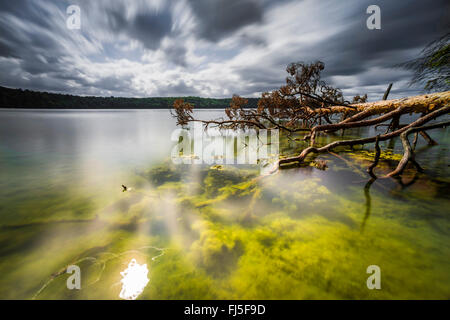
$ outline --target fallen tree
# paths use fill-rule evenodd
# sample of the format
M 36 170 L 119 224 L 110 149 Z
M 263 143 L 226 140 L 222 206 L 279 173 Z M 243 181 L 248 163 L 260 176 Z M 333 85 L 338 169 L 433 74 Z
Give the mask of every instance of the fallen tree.
M 417 142 L 418 132 L 424 137 L 429 145 L 437 144 L 425 131 L 448 126 L 448 120 L 437 124 L 425 125 L 430 122 L 448 114 L 450 110 L 450 91 L 435 93 L 400 99 L 371 102 L 366 102 L 367 95 L 354 97 L 352 102 L 345 101 L 341 91 L 330 86 L 320 79 L 320 74 L 324 67 L 323 63 L 317 62 L 311 65 L 299 63 L 289 65 L 287 69 L 289 76 L 286 80 L 286 85 L 270 93 L 264 93 L 258 103 L 258 109 L 246 108 L 248 101 L 238 96 L 233 97 L 230 107 L 225 110 L 226 118 L 211 120 L 194 119 L 193 114 L 194 105 L 178 100 L 174 103 L 175 116 L 181 126 L 193 121 L 201 121 L 206 127 L 213 126 L 222 129 L 277 129 L 289 136 L 301 132 L 305 133 L 303 140 L 310 142 L 310 146 L 305 149 L 297 156 L 280 159 L 276 162 L 272 173 L 287 164 L 302 163 L 308 155 L 330 152 L 339 147 L 350 147 L 372 143 L 376 143 L 376 156 L 373 164 L 369 167 L 368 172 L 372 177 L 376 177 L 373 172 L 378 162 L 381 151 L 378 142 L 389 140 L 400 136 L 405 150 L 405 155 L 396 170 L 385 177 L 391 177 L 401 174 L 409 162 L 413 163 L 417 169 L 421 170 L 420 165 L 414 160 L 414 151 L 409 142 L 408 135 L 415 132 L 414 146 Z M 316 146 L 316 137 L 320 134 L 332 134 L 336 131 L 370 126 L 378 127 L 387 126 L 385 133 L 370 137 L 346 140 L 338 140 L 323 146 Z M 410 123 L 400 124 L 401 117 L 407 114 L 421 114 L 418 118 Z M 392 86 L 390 85 L 384 97 L 386 99 Z
M 388 120 L 397 118 L 404 114 L 417 113 L 427 114 L 432 111 L 447 106 L 450 100 L 450 91 L 445 92 L 387 101 L 383 101 L 353 105 L 356 109 L 357 113 L 350 117 L 338 123 L 332 124 L 314 126 L 311 130 L 311 134 L 305 137 L 305 139 L 311 139 L 311 145 L 314 145 L 314 139 L 317 132 L 324 131 L 335 131 L 341 129 L 348 129 L 374 125 L 382 123 Z M 345 114 L 349 112 L 341 107 L 333 107 L 328 109 L 336 113 L 338 109 Z M 363 120 L 381 113 L 381 116 L 367 120 Z M 392 129 L 397 129 L 400 125 L 391 125 Z M 325 112 L 321 110 L 317 112 Z

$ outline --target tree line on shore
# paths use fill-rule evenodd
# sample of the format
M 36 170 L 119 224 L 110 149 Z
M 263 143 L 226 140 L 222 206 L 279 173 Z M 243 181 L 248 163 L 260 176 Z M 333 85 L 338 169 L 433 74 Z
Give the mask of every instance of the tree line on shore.
M 160 97 L 138 98 L 110 97 L 79 96 L 64 94 L 59 94 L 18 89 L 13 89 L 4 87 L 0 87 L 0 108 L 48 109 L 168 109 L 172 108 L 174 103 L 179 97 Z M 184 101 L 194 104 L 198 109 L 223 109 L 229 107 L 232 99 L 223 99 L 192 97 L 183 97 Z M 258 99 L 254 98 L 249 98 L 249 107 L 257 107 Z

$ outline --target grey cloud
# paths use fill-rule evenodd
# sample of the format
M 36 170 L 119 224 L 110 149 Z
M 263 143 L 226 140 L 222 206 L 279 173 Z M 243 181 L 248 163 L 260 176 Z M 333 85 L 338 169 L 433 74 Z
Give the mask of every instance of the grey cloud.
M 263 8 L 260 1 L 252 0 L 189 0 L 193 11 L 197 19 L 198 26 L 197 31 L 202 38 L 215 42 L 245 26 L 256 23 L 261 23 L 263 19 Z
M 102 27 L 108 28 L 113 32 L 119 34 L 124 34 L 131 39 L 135 39 L 142 43 L 145 48 L 152 50 L 158 49 L 163 38 L 171 33 L 173 20 L 171 10 L 168 6 L 158 11 L 144 6 L 141 1 L 133 4 L 124 2 L 115 2 L 107 5 L 103 2 L 91 4 L 95 11 L 106 10 L 106 19 L 107 25 Z M 128 6 L 136 5 L 136 11 L 130 18 Z
M 251 46 L 263 46 L 267 45 L 267 42 L 263 37 L 259 36 L 249 35 L 245 33 L 241 35 L 240 36 L 238 40 L 240 44 L 242 47 Z
M 444 8 L 449 7 L 445 0 L 436 0 L 431 7 L 429 2 L 421 1 L 372 1 L 359 2 L 352 10 L 350 15 L 344 18 L 354 21 L 346 30 L 333 39 L 327 39 L 317 44 L 326 52 L 332 52 L 327 57 L 330 62 L 327 69 L 330 74 L 335 74 L 347 75 L 362 71 L 374 61 L 379 66 L 390 66 L 409 58 L 406 54 L 398 55 L 396 51 L 405 51 L 409 49 L 423 48 L 428 42 L 441 36 L 445 31 L 444 21 L 446 13 Z M 369 4 L 377 4 L 381 9 L 382 30 L 370 30 L 365 26 L 368 15 L 362 14 Z M 391 58 L 395 55 L 396 61 Z
M 171 14 L 167 11 L 160 13 L 155 13 L 151 12 L 138 14 L 135 18 L 131 32 L 133 34 L 143 43 L 146 48 L 154 50 L 158 48 L 163 37 L 169 34 L 171 30 L 172 24 L 172 18 Z
M 186 58 L 187 49 L 182 44 L 178 43 L 172 43 L 163 49 L 163 50 L 169 61 L 170 61 L 176 65 L 187 67 Z
M 48 51 L 59 51 L 59 46 L 55 39 L 46 34 L 40 30 L 46 30 L 50 32 L 59 34 L 58 30 L 53 30 L 55 25 L 50 22 L 51 19 L 45 19 L 44 10 L 31 1 L 19 0 L 17 1 L 2 1 L 0 5 L 0 30 L 2 30 L 0 40 L 0 56 L 7 57 L 19 58 L 26 54 L 33 54 L 36 48 L 40 51 L 39 53 L 44 54 Z M 22 21 L 26 23 L 26 29 L 19 25 Z M 33 50 L 24 50 L 24 48 L 31 49 Z M 9 19 L 13 17 L 16 19 Z M 37 29 L 39 26 L 39 32 Z
M 112 92 L 125 91 L 125 88 L 128 92 L 131 88 L 131 83 L 132 77 L 130 76 L 123 76 L 119 79 L 118 77 L 114 76 L 109 76 L 97 80 L 91 84 L 91 87 Z
M 73 42 L 71 48 L 66 46 L 71 44 L 70 40 L 74 33 L 65 27 L 65 14 L 65 10 L 68 4 L 63 1 L 51 1 L 41 2 L 21 0 L 15 1 L 1 1 L 0 6 L 0 28 L 2 32 L 0 36 L 0 56 L 10 60 L 3 61 L 1 70 L 0 85 L 18 87 L 35 90 L 41 90 L 79 94 L 100 94 L 104 92 L 117 92 L 128 93 L 133 92 L 130 81 L 125 77 L 106 77 L 88 81 L 85 74 L 70 63 L 77 56 L 82 54 L 81 48 L 77 48 L 77 43 Z M 156 28 L 146 33 L 141 29 L 152 27 L 145 24 L 145 18 L 154 18 L 152 14 L 146 17 L 143 12 L 130 26 L 129 31 L 138 37 L 149 46 L 159 45 L 161 32 L 160 23 L 156 22 Z M 125 22 L 123 15 L 111 13 L 111 20 L 118 19 L 115 27 L 122 28 Z M 94 11 L 90 12 L 90 18 L 102 12 L 98 10 Z M 83 36 L 88 42 L 93 41 L 89 33 Z
M 312 43 L 306 45 L 297 44 L 293 40 L 291 45 L 271 54 L 263 65 L 253 69 L 245 68 L 239 71 L 243 82 L 259 84 L 260 88 L 270 87 L 277 78 L 276 76 L 269 77 L 266 72 L 271 69 L 274 76 L 277 70 L 283 70 L 288 63 L 295 61 L 311 62 L 317 60 L 325 61 L 326 67 L 324 73 L 324 78 L 330 80 L 332 76 L 355 76 L 359 87 L 366 91 L 373 90 L 369 87 L 376 85 L 386 85 L 391 82 L 401 82 L 410 78 L 410 73 L 393 68 L 398 63 L 403 62 L 415 57 L 419 51 L 431 41 L 439 37 L 444 33 L 449 31 L 446 16 L 449 6 L 445 0 L 436 0 L 431 7 L 430 2 L 409 0 L 403 1 L 371 1 L 354 1 L 350 3 L 327 1 L 328 5 L 323 6 L 322 17 L 311 17 L 311 19 L 325 19 L 338 16 L 339 25 L 323 23 L 323 29 L 346 26 L 341 32 L 334 36 L 319 38 Z M 381 7 L 382 30 L 369 30 L 366 26 L 366 8 L 373 3 Z M 343 88 L 346 94 L 352 90 L 345 83 L 334 83 Z M 374 74 L 371 70 L 375 67 L 383 69 L 383 74 Z M 280 83 L 284 82 L 285 74 L 278 76 Z M 405 88 L 405 93 L 411 93 L 411 89 Z M 295 39 L 294 34 L 285 36 Z M 261 83 L 261 79 L 266 79 L 265 84 Z M 421 89 L 415 88 L 416 94 Z M 306 25 L 309 21 L 303 21 Z M 299 29 L 299 35 L 303 30 Z
M 191 55 L 205 60 L 199 68 L 207 68 L 210 63 L 227 63 L 241 53 L 250 53 L 268 46 L 267 55 L 226 70 L 226 72 L 241 77 L 239 82 L 219 78 L 200 80 L 212 86 L 197 90 L 181 79 L 185 74 L 175 75 L 176 82 L 169 84 L 158 81 L 155 95 L 202 95 L 217 87 L 244 95 L 252 95 L 279 87 L 286 77 L 285 68 L 289 62 L 323 60 L 326 64 L 325 79 L 335 81 L 349 96 L 358 88 L 363 93 L 372 91 L 374 97 L 390 82 L 405 83 L 411 75 L 406 71 L 391 68 L 395 64 L 414 58 L 426 44 L 450 30 L 448 17 L 449 5 L 445 0 L 424 1 L 418 0 L 390 1 L 386 0 L 310 1 L 303 2 L 303 6 L 320 6 L 321 10 L 317 16 L 308 16 L 289 22 L 298 26 L 296 33 L 282 35 L 288 45 L 270 46 L 280 41 L 261 31 L 273 22 L 266 19 L 273 9 L 285 10 L 287 17 L 292 4 L 302 1 L 248 0 L 187 0 L 190 8 L 182 14 L 193 14 L 186 20 L 194 22 L 194 29 L 185 29 L 174 7 L 178 0 L 166 2 L 160 9 L 151 8 L 148 1 L 84 1 L 80 0 L 66 1 L 49 0 L 45 1 L 15 0 L 0 2 L 0 85 L 81 94 L 143 95 L 133 88 L 133 79 L 121 71 L 122 76 L 90 75 L 89 63 L 122 59 L 139 63 L 145 51 L 162 50 L 164 55 L 158 55 L 156 62 L 170 69 L 172 64 L 185 67 L 181 72 L 189 72 L 187 38 L 194 43 L 200 39 L 208 40 L 207 45 L 195 46 Z M 69 2 L 81 5 L 83 12 L 83 29 L 78 33 L 65 29 L 65 9 Z M 382 30 L 367 30 L 366 25 L 366 7 L 372 4 L 381 6 Z M 88 44 L 101 47 L 96 53 L 87 53 L 77 40 L 77 34 Z M 393 96 L 418 92 L 419 88 L 399 88 L 394 84 Z M 229 37 L 232 47 L 219 47 L 214 43 Z M 142 45 L 128 51 L 119 49 L 130 44 L 135 40 Z M 317 35 L 305 43 L 298 40 L 300 36 L 309 36 L 308 31 Z M 336 76 L 350 76 L 355 82 L 348 83 Z M 341 31 L 330 37 L 326 31 L 333 29 Z M 316 31 L 307 26 L 312 24 L 317 25 Z M 82 65 L 76 65 L 82 59 Z M 202 84 L 195 84 L 198 89 Z
M 169 84 L 161 84 L 158 86 L 158 90 L 157 95 L 160 96 L 197 96 L 201 95 L 199 91 L 192 87 L 186 84 L 183 80 L 179 80 L 178 82 Z
M 65 29 L 60 27 L 64 20 L 57 18 L 60 16 L 48 14 L 59 7 L 50 2 L 43 6 L 34 1 L 18 0 L 16 1 L 2 1 L 0 7 L 0 27 L 2 31 L 0 35 L 0 57 L 7 58 L 13 58 L 15 62 L 10 64 L 15 68 L 14 74 L 9 74 L 9 78 L 2 77 L 2 84 L 7 85 L 12 81 L 17 80 L 26 88 L 38 89 L 40 85 L 43 89 L 64 90 L 63 84 L 52 76 L 65 72 L 66 66 L 61 60 L 69 55 L 61 44 L 62 40 L 66 38 Z M 7 73 L 10 69 L 2 67 L 2 73 Z

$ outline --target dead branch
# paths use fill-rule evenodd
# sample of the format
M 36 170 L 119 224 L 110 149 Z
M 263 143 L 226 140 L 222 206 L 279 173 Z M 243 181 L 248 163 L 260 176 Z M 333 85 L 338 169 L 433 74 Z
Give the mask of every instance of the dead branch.
M 438 143 L 431 138 L 425 131 L 420 131 L 419 134 L 426 140 L 428 145 L 432 146 L 434 145 L 438 145 Z
M 387 100 L 388 97 L 392 88 L 393 84 L 394 83 L 390 83 L 385 93 L 384 94 L 382 101 L 383 100 Z
M 424 132 L 427 130 L 438 128 L 442 128 L 446 127 L 450 125 L 450 121 L 446 121 L 444 122 L 438 123 L 427 126 L 415 127 L 411 127 L 405 131 L 400 135 L 402 143 L 404 150 L 404 154 L 396 169 L 384 177 L 392 177 L 400 175 L 404 170 L 409 162 L 415 165 L 415 166 L 419 172 L 422 172 L 423 170 L 419 164 L 415 160 L 415 154 L 411 147 L 408 137 L 409 134 L 417 132 Z
M 352 122 L 346 122 L 346 121 L 335 124 L 322 125 L 316 126 L 312 128 L 310 138 L 311 136 L 311 146 L 313 146 L 315 141 L 315 137 L 318 131 L 335 131 L 341 129 L 346 129 L 362 127 L 369 126 L 381 123 L 394 117 L 406 113 L 408 113 L 411 107 L 408 105 L 402 105 L 396 109 L 382 116 L 368 120 L 364 120 Z M 304 138 L 307 139 L 308 135 Z
M 381 150 L 379 146 L 379 134 L 376 138 L 375 145 L 375 157 L 373 163 L 368 167 L 367 171 L 370 175 L 371 177 L 376 179 L 376 177 L 374 173 L 373 174 L 373 170 L 378 164 L 381 152 Z
M 334 149 L 334 148 L 342 146 L 346 146 L 363 145 L 368 143 L 372 143 L 376 141 L 377 137 L 364 138 L 351 140 L 346 140 L 336 141 L 326 145 L 320 148 L 313 147 L 309 147 L 302 151 L 302 153 L 298 156 L 282 159 L 278 161 L 278 165 L 280 166 L 287 163 L 296 162 L 302 163 L 306 157 L 311 153 L 324 153 Z M 422 117 L 408 125 L 390 133 L 384 134 L 379 136 L 379 141 L 385 141 L 393 138 L 398 136 L 410 128 L 417 127 L 422 125 L 442 115 L 447 114 L 450 110 L 450 106 L 446 106 L 430 113 Z

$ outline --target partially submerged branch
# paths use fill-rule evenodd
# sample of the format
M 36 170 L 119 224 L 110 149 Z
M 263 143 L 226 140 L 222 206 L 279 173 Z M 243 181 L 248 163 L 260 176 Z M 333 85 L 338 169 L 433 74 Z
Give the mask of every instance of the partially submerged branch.
M 374 173 L 373 174 L 373 169 L 377 166 L 380 158 L 381 153 L 381 149 L 379 146 L 379 134 L 376 138 L 375 145 L 375 155 L 373 163 L 368 167 L 367 171 L 371 177 L 376 179 L 376 177 Z
M 303 162 L 306 157 L 311 153 L 323 153 L 328 152 L 332 150 L 337 147 L 344 146 L 349 146 L 362 145 L 375 142 L 378 136 L 379 141 L 385 141 L 393 138 L 398 136 L 410 128 L 417 127 L 422 125 L 438 117 L 450 112 L 450 104 L 448 106 L 441 108 L 422 117 L 408 125 L 395 131 L 385 134 L 377 136 L 366 138 L 357 139 L 349 140 L 342 140 L 333 142 L 324 146 L 320 148 L 310 147 L 302 151 L 302 152 L 299 156 L 279 160 L 278 164 L 281 165 L 292 162 Z
M 397 167 L 395 170 L 385 176 L 386 177 L 392 177 L 400 175 L 404 170 L 409 162 L 415 165 L 415 166 L 419 172 L 422 172 L 423 170 L 419 164 L 415 160 L 415 154 L 408 139 L 408 135 L 412 133 L 422 132 L 433 129 L 446 127 L 450 125 L 450 121 L 442 122 L 426 126 L 416 127 L 411 127 L 405 131 L 400 135 L 402 143 L 404 150 L 404 154 Z

